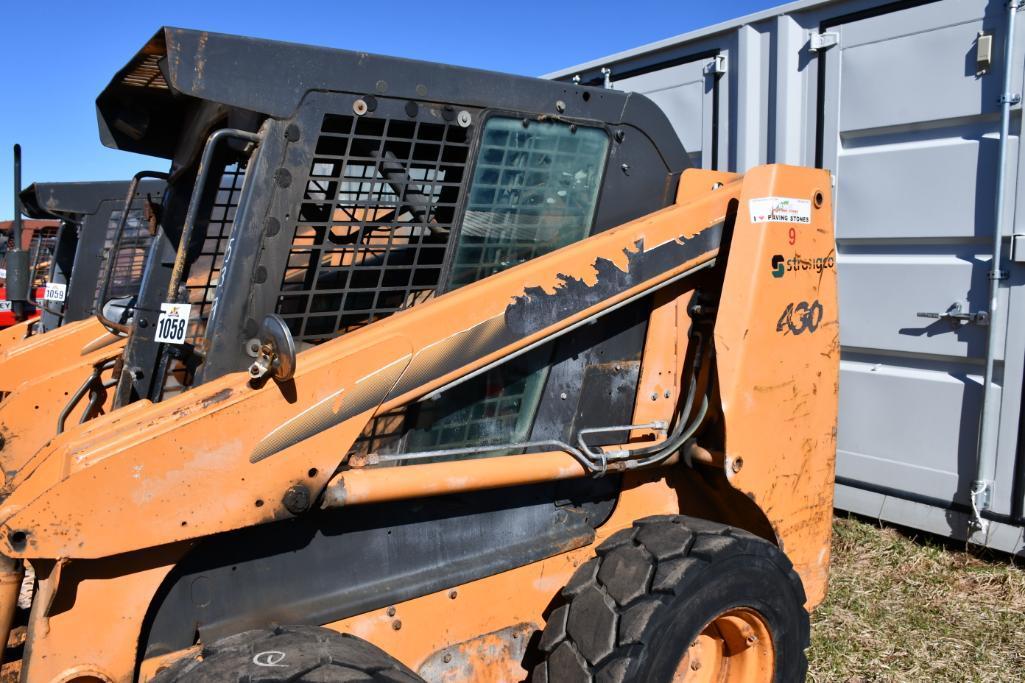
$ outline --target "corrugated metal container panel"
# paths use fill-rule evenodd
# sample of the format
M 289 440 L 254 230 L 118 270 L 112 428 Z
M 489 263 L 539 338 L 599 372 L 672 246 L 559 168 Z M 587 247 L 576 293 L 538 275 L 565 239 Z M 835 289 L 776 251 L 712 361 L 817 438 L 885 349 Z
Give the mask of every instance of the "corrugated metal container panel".
M 918 312 L 984 311 L 987 307 L 1003 70 L 1006 3 L 986 0 L 942 0 L 887 3 L 866 0 L 794 3 L 550 74 L 554 78 L 602 84 L 607 68 L 612 87 L 646 93 L 666 111 L 697 166 L 738 172 L 764 162 L 826 167 L 834 171 L 842 350 L 837 477 L 837 507 L 957 538 L 968 535 L 970 487 L 975 475 L 987 329 L 979 324 L 920 318 Z M 1007 551 L 1025 553 L 1025 460 L 1021 435 L 1021 404 L 1025 357 L 1025 265 L 1010 258 L 1001 267 L 1010 274 L 1002 289 L 1002 303 L 1009 313 L 996 358 L 1001 400 L 997 470 L 988 535 L 975 534 L 971 540 Z M 1019 177 L 1021 106 L 1014 106 L 1006 174 L 1008 234 L 1025 231 L 1018 207 L 1025 176 Z M 1021 93 L 1025 21 L 1018 22 L 1012 72 L 1015 93 Z M 992 65 L 977 74 L 979 35 L 992 36 Z

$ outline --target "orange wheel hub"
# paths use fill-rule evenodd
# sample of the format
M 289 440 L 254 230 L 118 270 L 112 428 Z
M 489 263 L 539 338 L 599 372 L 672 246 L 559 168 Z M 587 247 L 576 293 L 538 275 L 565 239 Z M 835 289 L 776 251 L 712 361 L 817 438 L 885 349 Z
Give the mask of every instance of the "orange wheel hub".
M 775 654 L 770 630 L 761 615 L 749 608 L 736 608 L 723 613 L 712 620 L 690 644 L 679 664 L 673 678 L 674 683 L 762 683 L 773 679 Z

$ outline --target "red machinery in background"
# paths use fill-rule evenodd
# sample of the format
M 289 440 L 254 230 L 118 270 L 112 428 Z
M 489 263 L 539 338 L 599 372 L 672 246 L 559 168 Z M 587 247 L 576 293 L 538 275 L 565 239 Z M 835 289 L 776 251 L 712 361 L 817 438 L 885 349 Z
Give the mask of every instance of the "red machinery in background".
M 29 251 L 32 276 L 32 299 L 40 304 L 44 296 L 46 281 L 59 222 L 54 220 L 23 220 L 22 225 L 21 243 Z M 0 245 L 0 330 L 16 323 L 7 295 L 6 286 L 6 267 L 7 251 L 12 242 L 11 229 L 14 221 L 1 221 L 0 226 L 0 233 L 6 237 Z M 29 319 L 39 316 L 39 305 L 28 315 Z

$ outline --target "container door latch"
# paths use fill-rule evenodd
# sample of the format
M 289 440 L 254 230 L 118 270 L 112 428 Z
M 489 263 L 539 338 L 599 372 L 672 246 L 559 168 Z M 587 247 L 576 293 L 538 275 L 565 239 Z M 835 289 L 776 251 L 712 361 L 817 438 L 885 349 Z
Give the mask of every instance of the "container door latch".
M 916 317 L 923 318 L 948 320 L 955 328 L 967 324 L 975 324 L 981 326 L 987 326 L 989 323 L 989 311 L 983 311 L 969 312 L 966 306 L 962 306 L 961 302 L 956 302 L 943 312 L 918 312 Z

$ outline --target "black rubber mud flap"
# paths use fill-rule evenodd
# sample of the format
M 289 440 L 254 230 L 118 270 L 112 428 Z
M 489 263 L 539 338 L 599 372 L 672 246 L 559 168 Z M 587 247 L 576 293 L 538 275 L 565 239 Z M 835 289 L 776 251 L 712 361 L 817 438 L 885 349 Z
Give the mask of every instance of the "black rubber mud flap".
M 311 626 L 290 626 L 271 629 L 248 631 L 222 639 L 203 649 L 201 653 L 177 661 L 154 678 L 154 683 L 318 683 L 351 682 L 384 683 L 424 683 L 422 679 L 398 661 L 377 647 L 357 637 Z
M 549 616 L 539 644 L 544 659 L 532 670 L 532 683 L 619 682 L 670 683 L 691 642 L 716 616 L 735 608 L 749 608 L 760 614 L 772 636 L 776 668 L 770 681 L 792 683 L 804 680 L 807 667 L 805 651 L 809 642 L 809 616 L 803 606 L 806 598 L 802 583 L 786 556 L 774 545 L 747 532 L 716 523 L 683 516 L 661 516 L 644 519 L 608 538 L 597 550 L 597 557 L 582 565 L 561 593 L 563 601 Z

